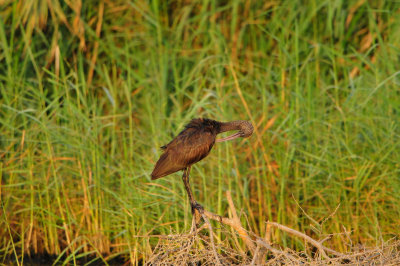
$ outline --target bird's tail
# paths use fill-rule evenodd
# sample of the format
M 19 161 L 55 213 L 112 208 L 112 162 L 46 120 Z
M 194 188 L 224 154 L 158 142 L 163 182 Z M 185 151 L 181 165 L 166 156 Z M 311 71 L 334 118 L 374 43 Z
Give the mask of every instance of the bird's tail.
M 183 169 L 184 167 L 181 166 L 171 161 L 166 153 L 165 153 L 160 156 L 160 157 L 156 164 L 152 173 L 151 174 L 151 179 L 154 180 L 168 175 Z

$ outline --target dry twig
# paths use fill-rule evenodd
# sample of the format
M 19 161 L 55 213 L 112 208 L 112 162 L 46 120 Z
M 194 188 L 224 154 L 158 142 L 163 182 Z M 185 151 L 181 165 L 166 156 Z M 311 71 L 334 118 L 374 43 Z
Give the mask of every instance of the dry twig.
M 303 238 L 306 241 L 317 247 L 320 252 L 324 258 L 328 258 L 325 251 L 329 252 L 334 255 L 338 256 L 342 256 L 345 255 L 341 253 L 331 249 L 324 246 L 319 242 L 313 239 L 305 234 L 293 229 L 275 222 L 269 222 L 268 220 L 267 224 L 269 224 L 293 235 Z
M 189 234 L 179 234 L 164 236 L 159 236 L 159 239 L 167 243 L 157 246 L 147 265 L 171 265 L 180 264 L 189 265 L 201 263 L 203 265 L 220 265 L 225 264 L 256 265 L 309 264 L 307 265 L 346 264 L 385 264 L 400 265 L 400 242 L 391 245 L 387 245 L 380 248 L 357 250 L 351 254 L 344 254 L 326 247 L 322 244 L 326 239 L 318 241 L 298 231 L 283 225 L 273 222 L 266 222 L 266 234 L 264 238 L 253 234 L 251 238 L 249 234 L 244 228 L 241 223 L 232 200 L 231 194 L 227 191 L 227 198 L 232 216 L 232 218 L 222 217 L 206 210 L 201 214 L 205 224 L 199 228 L 196 227 L 196 223 L 195 216 L 192 222 L 192 227 Z M 307 255 L 304 251 L 298 252 L 289 249 L 281 250 L 271 245 L 271 227 L 277 228 L 290 234 L 301 238 L 314 246 L 320 251 L 321 257 L 317 256 L 315 257 Z M 215 244 L 213 228 L 209 220 L 210 218 L 234 229 L 243 241 L 252 255 L 251 258 L 245 253 L 234 250 L 230 247 L 229 240 L 229 230 L 219 229 L 223 231 L 228 241 L 219 241 Z M 199 233 L 208 227 L 210 238 L 201 238 Z M 267 250 L 274 256 L 266 262 L 265 256 Z M 327 253 L 334 255 L 329 257 Z
M 210 238 L 212 250 L 213 252 L 217 263 L 215 264 L 219 265 L 222 265 L 218 257 L 218 253 L 217 253 L 214 241 L 213 230 L 211 224 L 208 219 L 203 213 L 202 216 L 202 217 L 207 225 L 208 225 L 209 232 L 210 234 Z

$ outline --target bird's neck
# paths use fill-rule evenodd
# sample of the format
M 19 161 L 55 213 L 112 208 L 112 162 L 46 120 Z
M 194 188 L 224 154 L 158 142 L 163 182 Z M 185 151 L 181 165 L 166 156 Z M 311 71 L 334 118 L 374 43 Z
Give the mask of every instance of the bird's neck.
M 234 130 L 238 130 L 240 129 L 240 125 L 245 121 L 238 120 L 237 121 L 225 122 L 221 122 L 221 125 L 220 129 L 218 133 L 221 133 Z

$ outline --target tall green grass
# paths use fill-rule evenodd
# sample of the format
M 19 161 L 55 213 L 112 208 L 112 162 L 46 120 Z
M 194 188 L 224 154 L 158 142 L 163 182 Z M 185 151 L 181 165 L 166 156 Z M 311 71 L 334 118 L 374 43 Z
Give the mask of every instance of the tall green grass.
M 21 5 L 22 1 L 4 3 L 0 15 L 0 154 L 1 200 L 0 251 L 4 259 L 13 258 L 22 263 L 27 255 L 37 253 L 55 254 L 63 262 L 77 263 L 84 256 L 106 261 L 120 254 L 135 265 L 148 257 L 157 240 L 156 235 L 187 231 L 191 223 L 190 208 L 179 173 L 152 182 L 149 175 L 161 152 L 159 148 L 174 136 L 194 117 L 207 117 L 223 121 L 247 119 L 254 123 L 256 131 L 252 138 L 216 145 L 210 155 L 192 168 L 191 181 L 195 196 L 206 209 L 227 216 L 226 190 L 230 190 L 243 219 L 254 232 L 264 235 L 266 220 L 276 221 L 319 238 L 334 234 L 328 245 L 345 251 L 348 231 L 353 242 L 374 245 L 398 235 L 400 208 L 400 139 L 399 135 L 400 81 L 400 5 L 395 2 L 311 1 L 306 3 L 299 1 L 230 1 L 226 3 L 210 1 L 116 1 L 85 2 L 69 6 L 61 2 L 40 0 L 38 5 Z M 304 243 L 291 240 L 276 231 L 272 238 L 291 247 L 302 247 Z

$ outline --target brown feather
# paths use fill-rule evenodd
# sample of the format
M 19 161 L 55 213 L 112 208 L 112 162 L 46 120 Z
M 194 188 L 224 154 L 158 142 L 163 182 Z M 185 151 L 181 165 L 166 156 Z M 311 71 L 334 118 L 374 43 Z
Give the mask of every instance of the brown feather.
M 153 180 L 163 177 L 183 169 L 201 160 L 207 156 L 215 143 L 215 139 L 219 129 L 219 125 L 216 121 L 205 119 L 195 119 L 190 122 L 180 134 L 169 143 L 162 147 L 164 151 L 157 163 L 151 175 Z

